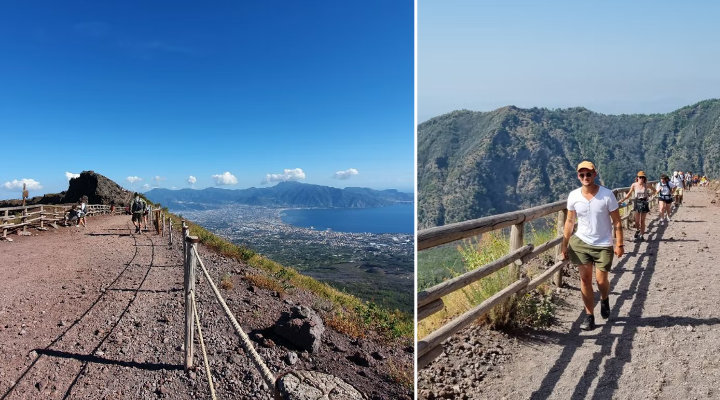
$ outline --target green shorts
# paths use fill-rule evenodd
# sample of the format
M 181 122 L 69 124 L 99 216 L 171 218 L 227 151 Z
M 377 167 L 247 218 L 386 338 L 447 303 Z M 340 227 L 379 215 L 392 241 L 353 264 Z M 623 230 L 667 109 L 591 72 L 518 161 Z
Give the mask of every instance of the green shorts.
M 594 246 L 587 244 L 577 237 L 578 236 L 572 235 L 569 241 L 568 248 L 568 254 L 571 262 L 576 265 L 581 265 L 594 264 L 597 269 L 607 272 L 611 269 L 612 263 L 614 256 L 613 247 Z
M 134 212 L 132 216 L 132 221 L 138 221 L 138 222 L 143 220 L 143 216 L 142 212 Z

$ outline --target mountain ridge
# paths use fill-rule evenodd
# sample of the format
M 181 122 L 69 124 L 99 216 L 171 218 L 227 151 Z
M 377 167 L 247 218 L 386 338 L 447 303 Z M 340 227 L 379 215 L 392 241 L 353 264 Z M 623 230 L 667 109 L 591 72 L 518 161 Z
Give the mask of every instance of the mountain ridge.
M 191 189 L 187 188 L 176 190 L 157 188 L 144 193 L 147 198 L 176 210 L 191 209 L 206 209 L 228 204 L 237 204 L 274 207 L 329 208 L 362 208 L 386 206 L 399 202 L 413 201 L 413 194 L 400 192 L 394 189 L 378 190 L 356 187 L 349 187 L 342 189 L 326 186 L 296 182 L 281 182 L 274 186 L 266 188 L 224 189 L 214 187 L 203 189 Z
M 418 220 L 420 229 L 519 209 L 561 199 L 577 184 L 574 168 L 582 159 L 591 159 L 598 168 L 601 183 L 609 187 L 628 186 L 638 170 L 644 170 L 653 179 L 677 169 L 716 176 L 720 175 L 720 100 L 712 98 L 665 114 L 633 114 L 605 115 L 580 107 L 560 109 L 504 107 L 488 112 L 461 110 L 444 114 L 418 125 Z

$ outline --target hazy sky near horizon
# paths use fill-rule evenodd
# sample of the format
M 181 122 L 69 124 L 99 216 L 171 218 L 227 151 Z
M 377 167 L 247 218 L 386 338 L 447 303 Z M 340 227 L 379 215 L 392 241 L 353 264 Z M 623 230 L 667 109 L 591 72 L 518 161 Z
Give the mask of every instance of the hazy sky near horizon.
M 562 108 L 581 106 L 605 114 L 664 113 L 707 99 L 720 97 L 720 23 L 720 3 L 705 1 L 617 1 L 590 2 L 576 1 L 474 1 L 470 0 L 442 1 L 419 0 L 418 5 L 418 94 L 418 123 L 457 109 L 490 111 L 504 106 Z
M 103 174 L 129 189 L 208 187 L 241 188 L 270 185 L 286 179 L 337 187 L 356 186 L 412 190 L 414 183 L 413 56 L 413 1 L 315 2 L 246 1 L 192 2 L 134 2 L 56 1 L 11 2 L 0 6 L 0 134 L 3 140 L 3 165 L 0 169 L 0 198 L 19 198 L 22 179 L 31 184 L 30 196 L 67 190 L 68 176 L 88 169 Z

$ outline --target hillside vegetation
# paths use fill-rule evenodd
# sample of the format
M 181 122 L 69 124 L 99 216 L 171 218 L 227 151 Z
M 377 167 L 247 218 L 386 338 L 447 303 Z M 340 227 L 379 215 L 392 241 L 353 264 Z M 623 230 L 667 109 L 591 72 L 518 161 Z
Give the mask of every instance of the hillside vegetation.
M 418 125 L 418 222 L 421 229 L 509 211 L 559 200 L 578 184 L 574 168 L 583 159 L 591 159 L 598 168 L 601 183 L 609 187 L 629 186 L 638 170 L 645 170 L 651 180 L 674 170 L 690 171 L 714 177 L 720 176 L 720 100 L 707 100 L 666 114 L 604 115 L 582 108 L 552 110 L 539 108 L 522 109 L 511 106 L 489 112 L 455 111 L 432 119 Z

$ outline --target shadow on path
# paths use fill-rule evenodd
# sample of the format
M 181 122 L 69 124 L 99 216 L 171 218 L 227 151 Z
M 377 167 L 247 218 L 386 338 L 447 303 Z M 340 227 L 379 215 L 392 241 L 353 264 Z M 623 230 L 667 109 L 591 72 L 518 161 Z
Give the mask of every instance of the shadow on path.
M 599 332 L 595 335 L 581 335 L 580 325 L 584 316 L 584 310 L 582 310 L 568 332 L 564 334 L 558 333 L 559 339 L 564 345 L 562 352 L 541 383 L 539 388 L 529 397 L 534 400 L 546 399 L 550 397 L 562 376 L 570 364 L 576 352 L 588 340 L 593 340 L 601 348 L 592 355 L 570 399 L 586 399 L 593 382 L 598 376 L 602 362 L 606 360 L 605 374 L 599 377 L 597 388 L 592 395 L 591 399 L 605 399 L 612 398 L 625 366 L 632 358 L 633 339 L 639 326 L 660 326 L 679 323 L 686 318 L 672 319 L 654 318 L 649 320 L 640 318 L 646 299 L 645 293 L 649 290 L 651 279 L 656 267 L 658 247 L 667 228 L 666 224 L 658 225 L 659 220 L 650 221 L 647 231 L 649 234 L 647 242 L 635 242 L 632 249 L 612 268 L 614 272 L 611 281 L 611 287 L 615 288 L 623 274 L 631 272 L 634 276 L 630 285 L 611 301 L 610 322 L 598 322 Z M 618 311 L 627 303 L 631 303 L 627 317 L 618 318 Z M 611 328 L 621 324 L 623 331 L 621 335 L 611 335 Z M 640 252 L 641 243 L 647 243 L 646 251 Z M 609 357 L 616 342 L 615 357 Z M 631 257 L 634 257 L 635 264 L 630 270 Z M 596 290 L 596 303 L 599 294 Z M 713 319 L 705 322 L 712 323 Z
M 99 343 L 91 350 L 89 355 L 83 355 L 64 352 L 50 349 L 67 335 L 66 334 L 81 322 L 109 292 L 117 289 L 108 289 L 100 294 L 87 310 L 69 326 L 62 333 L 43 349 L 35 349 L 38 355 L 8 390 L 1 396 L 0 400 L 5 400 L 25 378 L 43 356 L 48 356 L 77 359 L 83 362 L 81 369 L 76 375 L 66 392 L 63 398 L 69 398 L 73 388 L 86 369 L 89 362 L 96 362 L 134 367 L 142 369 L 177 369 L 183 367 L 179 365 L 153 364 L 144 364 L 126 361 L 114 361 L 92 356 L 103 344 L 118 325 L 137 297 L 139 292 L 144 292 L 141 288 L 152 269 L 155 256 L 155 246 L 150 237 L 144 236 L 151 241 L 151 245 L 138 245 L 136 236 L 132 236 L 135 240 L 134 246 L 135 250 L 133 255 L 113 281 L 106 286 L 109 288 L 116 284 L 134 262 L 138 255 L 138 249 L 142 246 L 152 246 L 151 262 L 142 280 L 136 289 L 118 289 L 122 291 L 128 290 L 135 293 L 111 328 Z M 131 236 L 130 234 L 124 235 L 111 234 L 114 236 Z M 129 231 L 129 227 L 121 230 Z
M 178 364 L 152 363 L 140 363 L 132 361 L 113 360 L 96 356 L 76 353 L 44 349 L 34 349 L 39 354 L 54 357 L 74 359 L 87 363 L 93 363 L 111 365 L 115 365 L 146 370 L 182 370 L 184 367 Z

